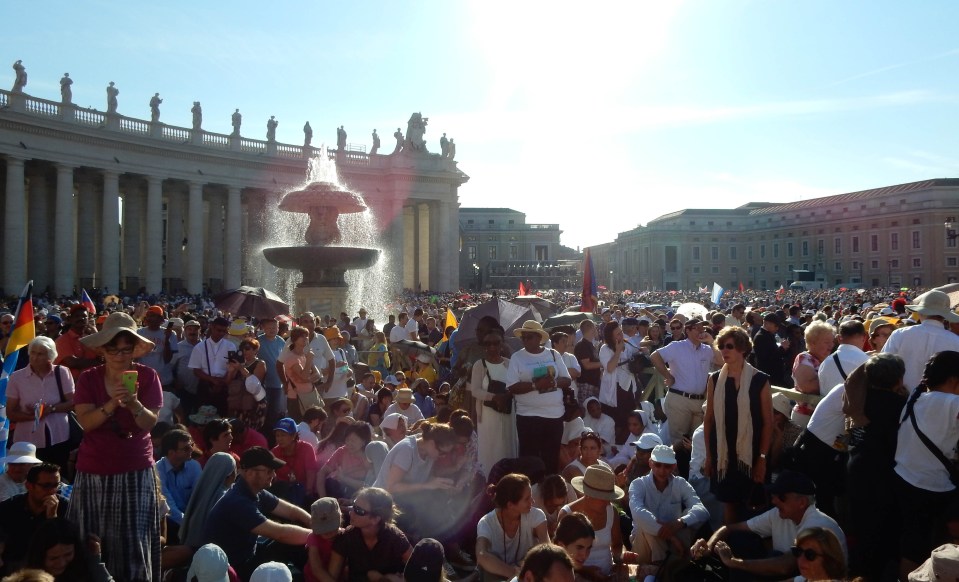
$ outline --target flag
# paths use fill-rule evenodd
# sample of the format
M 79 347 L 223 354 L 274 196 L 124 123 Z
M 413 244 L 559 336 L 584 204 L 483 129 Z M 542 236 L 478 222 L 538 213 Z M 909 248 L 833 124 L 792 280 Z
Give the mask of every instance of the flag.
M 445 332 L 448 327 L 458 328 L 458 323 L 454 313 L 448 308 L 447 311 L 444 326 L 443 325 L 444 335 L 443 340 L 447 340 L 449 339 Z
M 518 293 L 519 296 L 524 296 L 528 295 L 528 290 L 524 282 L 522 280 L 519 284 Z
M 3 367 L 0 376 L 0 459 L 6 455 L 7 443 L 9 431 L 9 421 L 6 416 L 7 386 L 9 375 L 15 370 L 20 350 L 26 347 L 35 337 L 34 314 L 32 302 L 32 290 L 33 282 L 31 279 L 22 291 L 16 311 L 13 325 L 4 355 Z
M 744 286 L 742 282 L 740 280 L 739 285 L 739 290 L 741 293 L 744 292 Z
M 92 300 L 88 294 L 85 289 L 81 289 L 81 303 L 87 310 L 90 314 L 95 315 L 96 313 L 96 308 Z
M 584 257 L 584 268 L 583 266 L 584 275 L 581 299 L 581 311 L 591 313 L 595 311 L 597 304 L 597 286 L 595 274 L 589 249 L 587 247 Z
M 721 287 L 718 283 L 714 282 L 711 297 L 711 303 L 718 305 L 721 297 L 725 290 Z

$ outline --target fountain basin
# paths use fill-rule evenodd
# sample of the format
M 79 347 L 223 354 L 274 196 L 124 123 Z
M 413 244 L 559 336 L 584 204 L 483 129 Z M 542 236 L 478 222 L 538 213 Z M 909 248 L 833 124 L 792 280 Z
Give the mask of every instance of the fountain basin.
M 297 287 L 346 287 L 344 276 L 346 270 L 368 268 L 377 262 L 381 251 L 374 249 L 351 247 L 305 246 L 295 247 L 275 247 L 264 249 L 265 258 L 272 264 L 280 268 L 301 270 L 304 278 Z

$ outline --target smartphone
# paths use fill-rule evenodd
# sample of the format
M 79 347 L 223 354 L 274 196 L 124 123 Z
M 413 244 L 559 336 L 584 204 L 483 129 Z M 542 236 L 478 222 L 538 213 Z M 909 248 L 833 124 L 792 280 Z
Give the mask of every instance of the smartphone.
M 138 372 L 134 370 L 132 371 L 127 371 L 123 372 L 121 377 L 123 386 L 132 394 L 135 394 L 137 390 L 137 384 Z

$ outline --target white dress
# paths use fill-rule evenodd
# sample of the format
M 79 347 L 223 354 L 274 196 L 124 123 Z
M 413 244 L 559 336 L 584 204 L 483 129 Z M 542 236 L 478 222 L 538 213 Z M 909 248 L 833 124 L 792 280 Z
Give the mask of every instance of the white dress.
M 515 413 L 516 407 L 514 401 L 511 414 L 499 413 L 481 403 L 490 397 L 488 390 L 489 379 L 505 382 L 509 359 L 504 358 L 503 362 L 495 364 L 486 361 L 486 370 L 483 366 L 483 360 L 477 360 L 473 366 L 470 387 L 471 392 L 477 400 L 477 414 L 478 460 L 486 477 L 495 463 L 504 458 L 515 458 L 518 454 Z M 486 373 L 488 369 L 489 378 Z

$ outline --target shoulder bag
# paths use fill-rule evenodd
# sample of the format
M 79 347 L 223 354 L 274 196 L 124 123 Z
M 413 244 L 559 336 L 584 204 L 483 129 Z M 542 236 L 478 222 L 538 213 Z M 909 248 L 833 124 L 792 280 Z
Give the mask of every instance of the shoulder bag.
M 78 420 L 74 411 L 71 411 L 67 413 L 69 425 L 69 435 L 67 442 L 71 450 L 78 448 L 83 437 L 84 431 Z M 64 394 L 60 374 L 62 366 L 58 365 L 54 367 L 54 373 L 60 398 L 60 403 L 67 402 Z
M 508 392 L 505 382 L 491 379 L 485 358 L 481 360 L 488 383 L 487 391 L 493 395 L 493 399 L 484 401 L 483 405 L 490 408 L 499 413 L 508 414 L 512 413 L 513 395 Z

